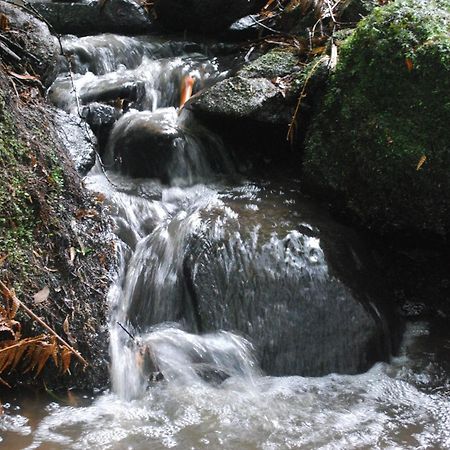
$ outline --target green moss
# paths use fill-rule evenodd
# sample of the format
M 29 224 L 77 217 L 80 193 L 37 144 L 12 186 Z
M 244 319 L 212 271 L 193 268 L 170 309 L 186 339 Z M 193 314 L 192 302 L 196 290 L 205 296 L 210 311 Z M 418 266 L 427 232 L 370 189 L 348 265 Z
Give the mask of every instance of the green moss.
M 450 185 L 448 172 L 450 168 L 450 74 L 449 1 L 403 0 L 375 10 L 370 16 L 361 22 L 353 35 L 349 37 L 341 47 L 339 63 L 334 74 L 331 78 L 320 109 L 306 143 L 304 163 L 305 175 L 309 183 L 323 190 L 334 193 L 361 222 L 380 231 L 386 231 L 398 229 L 448 234 L 450 227 Z M 422 155 L 426 157 L 425 163 L 417 170 Z
M 250 78 L 266 78 L 270 79 L 287 75 L 299 70 L 299 58 L 294 49 L 287 48 L 283 49 L 276 48 L 271 50 L 244 67 L 239 73 L 240 76 Z

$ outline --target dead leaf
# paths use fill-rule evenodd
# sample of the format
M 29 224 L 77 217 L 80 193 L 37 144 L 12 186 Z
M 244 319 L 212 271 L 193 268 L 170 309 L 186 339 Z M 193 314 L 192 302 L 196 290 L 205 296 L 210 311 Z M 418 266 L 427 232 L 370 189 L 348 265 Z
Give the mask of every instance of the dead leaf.
M 69 328 L 69 323 L 68 316 L 66 316 L 66 318 L 63 324 L 63 329 L 66 335 L 68 335 L 70 333 Z
M 7 258 L 8 255 L 6 254 L 0 254 L 0 267 L 2 267 L 4 263 Z
M 98 217 L 98 212 L 92 209 L 80 209 L 75 212 L 75 216 L 78 220 L 84 218 L 94 218 Z
M 10 27 L 9 24 L 9 20 L 7 16 L 5 14 L 1 13 L 0 16 L 0 29 L 3 31 L 9 31 Z
M 420 158 L 416 168 L 417 171 L 421 169 L 425 162 L 426 162 L 427 158 L 425 155 L 422 155 L 421 158 Z
M 106 195 L 102 193 L 97 193 L 94 197 L 94 198 L 97 203 L 103 203 L 105 201 L 106 197 Z
M 76 249 L 74 247 L 70 247 L 69 251 L 70 257 L 70 263 L 73 265 L 76 255 Z
M 72 351 L 66 347 L 62 347 L 64 348 L 61 351 L 61 373 L 63 374 L 69 371 L 70 363 L 71 361 Z
M 409 72 L 411 72 L 412 71 L 414 67 L 413 62 L 411 58 L 406 58 L 405 61 L 406 66 Z
M 23 81 L 35 81 L 40 83 L 40 81 L 38 77 L 32 75 L 26 74 L 23 75 L 19 74 L 16 73 L 12 71 L 8 71 L 9 74 L 15 78 L 16 78 Z
M 46 286 L 45 287 L 35 294 L 34 294 L 33 298 L 35 303 L 38 304 L 42 303 L 48 299 L 50 293 L 50 289 Z

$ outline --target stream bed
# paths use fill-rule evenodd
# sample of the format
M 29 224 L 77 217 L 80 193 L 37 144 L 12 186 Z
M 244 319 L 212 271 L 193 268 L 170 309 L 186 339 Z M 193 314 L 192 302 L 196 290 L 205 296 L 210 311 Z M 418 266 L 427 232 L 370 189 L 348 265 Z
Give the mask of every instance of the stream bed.
M 194 93 L 227 76 L 233 58 L 213 55 L 220 45 L 170 41 L 154 37 L 139 38 L 104 35 L 82 38 L 64 37 L 62 42 L 71 59 L 72 77 L 63 71 L 49 91 L 49 98 L 67 114 L 88 114 L 101 144 L 103 167 L 98 161 L 83 181 L 90 190 L 102 193 L 117 237 L 118 270 L 110 292 L 111 390 L 100 393 L 13 397 L 4 404 L 5 413 L 0 419 L 0 446 L 10 449 L 281 449 L 450 448 L 450 420 L 448 355 L 450 337 L 431 323 L 408 323 L 397 357 L 390 357 L 396 346 L 396 328 L 401 328 L 379 275 L 372 271 L 370 252 L 356 234 L 336 222 L 300 192 L 298 179 L 262 178 L 240 172 L 234 151 L 188 112 L 178 108 L 181 85 L 186 79 L 195 80 Z

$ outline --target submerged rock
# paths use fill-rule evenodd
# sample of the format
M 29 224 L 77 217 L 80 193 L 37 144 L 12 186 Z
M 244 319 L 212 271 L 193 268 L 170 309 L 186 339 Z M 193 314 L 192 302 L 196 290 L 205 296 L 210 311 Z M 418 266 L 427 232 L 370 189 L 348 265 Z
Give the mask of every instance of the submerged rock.
M 448 0 L 429 2 L 418 0 L 405 0 L 375 9 L 371 15 L 360 23 L 355 32 L 342 45 L 336 70 L 331 78 L 307 140 L 304 161 L 304 173 L 311 188 L 333 198 L 336 204 L 344 207 L 361 223 L 379 232 L 426 233 L 448 236 L 450 229 L 450 179 L 448 172 L 450 149 L 450 111 L 447 100 L 450 89 L 450 17 Z
M 90 126 L 97 139 L 100 151 L 104 149 L 114 124 L 121 117 L 122 113 L 118 108 L 105 104 L 94 102 L 84 107 L 82 111 L 82 116 Z
M 111 135 L 105 157 L 105 163 L 109 166 L 113 166 L 121 172 L 136 178 L 143 177 L 158 178 L 167 183 L 171 177 L 171 162 L 177 152 L 182 151 L 181 147 L 183 143 L 181 133 L 176 124 L 178 118 L 175 109 L 171 108 L 154 113 L 148 112 L 131 112 L 123 116 L 117 123 Z
M 354 234 L 344 227 L 338 225 L 288 190 L 276 185 L 263 188 L 250 184 L 219 194 L 198 190 L 199 201 L 163 222 L 138 248 L 130 264 L 129 277 L 123 295 L 127 300 L 127 318 L 136 329 L 147 330 L 161 322 L 178 322 L 188 331 L 202 334 L 222 330 L 243 334 L 255 347 L 263 370 L 272 375 L 323 375 L 331 372 L 354 373 L 366 370 L 376 361 L 388 359 L 397 339 L 390 334 L 392 313 L 369 251 Z M 168 209 L 174 208 L 167 192 L 165 198 Z M 170 195 L 178 195 L 183 206 L 187 199 L 179 192 Z

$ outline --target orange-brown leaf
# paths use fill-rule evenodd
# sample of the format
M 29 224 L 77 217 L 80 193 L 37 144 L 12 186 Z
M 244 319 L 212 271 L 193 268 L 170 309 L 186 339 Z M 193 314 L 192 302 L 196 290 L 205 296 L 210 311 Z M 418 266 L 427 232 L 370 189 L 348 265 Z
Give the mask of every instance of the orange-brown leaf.
M 64 347 L 61 352 L 61 373 L 63 374 L 69 371 L 70 363 L 71 361 L 72 351 L 66 347 Z
M 421 169 L 425 162 L 426 162 L 427 158 L 425 155 L 422 155 L 421 158 L 420 158 L 416 168 L 417 171 Z
M 409 72 L 411 72 L 413 70 L 414 66 L 413 62 L 411 58 L 406 58 L 405 60 L 405 64 Z
M 14 360 L 12 364 L 11 369 L 13 370 L 17 367 L 18 363 L 22 360 L 24 354 L 27 349 L 27 345 L 20 345 L 17 349 L 15 355 Z
M 9 20 L 7 16 L 5 14 L 1 13 L 0 16 L 0 29 L 3 31 L 8 31 L 10 28 L 9 24 Z
M 40 373 L 53 352 L 53 345 L 49 343 L 42 343 L 41 348 L 41 352 L 39 353 L 39 357 L 37 363 L 36 371 L 35 373 L 35 377 L 37 377 Z

